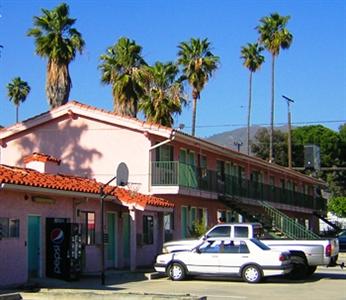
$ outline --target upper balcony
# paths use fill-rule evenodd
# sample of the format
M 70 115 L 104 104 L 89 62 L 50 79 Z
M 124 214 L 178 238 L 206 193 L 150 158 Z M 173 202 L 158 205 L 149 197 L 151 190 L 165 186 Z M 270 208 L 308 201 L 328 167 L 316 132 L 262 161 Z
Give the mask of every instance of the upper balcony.
M 221 176 L 215 171 L 190 165 L 176 161 L 154 161 L 151 165 L 151 186 L 155 193 L 169 193 L 184 194 L 205 193 L 209 198 L 216 199 L 221 195 L 237 197 L 242 199 L 261 200 L 293 206 L 316 210 L 326 211 L 326 200 L 320 197 L 316 197 L 288 189 L 280 188 L 275 186 L 253 181 L 235 176 L 227 175 Z

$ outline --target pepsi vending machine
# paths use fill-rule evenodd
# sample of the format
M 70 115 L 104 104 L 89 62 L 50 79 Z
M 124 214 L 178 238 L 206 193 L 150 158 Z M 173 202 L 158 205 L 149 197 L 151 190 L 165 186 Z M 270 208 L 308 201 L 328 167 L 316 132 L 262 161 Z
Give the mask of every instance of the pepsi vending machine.
M 67 219 L 55 218 L 46 218 L 46 276 L 65 280 L 78 280 L 81 272 L 81 232 L 79 224 L 75 223 L 69 223 Z

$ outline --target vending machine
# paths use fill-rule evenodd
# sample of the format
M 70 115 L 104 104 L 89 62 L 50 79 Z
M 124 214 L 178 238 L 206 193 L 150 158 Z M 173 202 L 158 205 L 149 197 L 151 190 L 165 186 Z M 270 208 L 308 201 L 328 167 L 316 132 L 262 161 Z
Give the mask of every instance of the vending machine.
M 46 276 L 65 280 L 79 280 L 81 269 L 81 229 L 79 224 L 68 222 L 68 219 L 56 218 L 46 218 Z

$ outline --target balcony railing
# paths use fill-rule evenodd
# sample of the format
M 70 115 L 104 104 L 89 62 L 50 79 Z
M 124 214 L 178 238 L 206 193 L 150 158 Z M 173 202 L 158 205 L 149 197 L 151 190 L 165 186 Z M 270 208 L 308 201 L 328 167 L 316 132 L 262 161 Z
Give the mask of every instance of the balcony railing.
M 151 166 L 151 186 L 178 186 L 205 191 L 214 192 L 224 195 L 242 197 L 258 200 L 273 202 L 324 211 L 326 210 L 326 200 L 322 198 L 318 198 L 302 193 L 280 188 L 275 186 L 253 181 L 235 176 L 227 175 L 222 178 L 218 176 L 217 172 L 176 161 L 154 161 Z

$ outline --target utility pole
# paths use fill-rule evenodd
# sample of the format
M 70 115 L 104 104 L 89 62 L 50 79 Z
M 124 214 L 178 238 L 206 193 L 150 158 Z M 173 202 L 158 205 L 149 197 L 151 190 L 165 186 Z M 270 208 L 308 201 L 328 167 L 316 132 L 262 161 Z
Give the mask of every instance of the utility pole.
M 105 286 L 105 240 L 104 221 L 104 202 L 105 198 L 109 195 L 105 193 L 104 188 L 106 187 L 113 181 L 118 177 L 115 176 L 109 180 L 106 184 L 101 184 L 100 188 L 101 208 L 101 284 Z
M 294 103 L 294 100 L 291 99 L 283 95 L 281 96 L 287 101 L 288 109 L 288 168 L 292 169 L 292 153 L 291 136 L 291 116 L 290 107 L 290 103 Z

